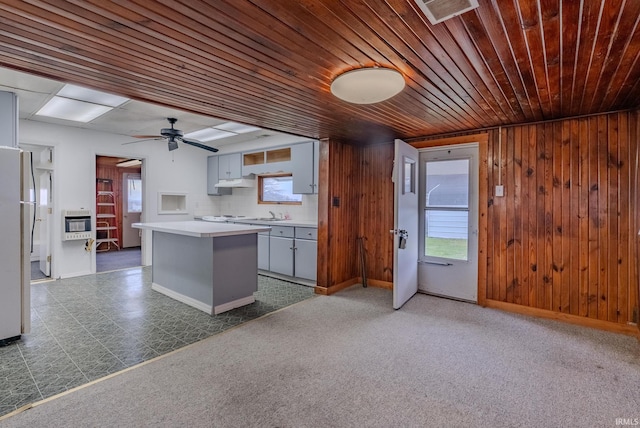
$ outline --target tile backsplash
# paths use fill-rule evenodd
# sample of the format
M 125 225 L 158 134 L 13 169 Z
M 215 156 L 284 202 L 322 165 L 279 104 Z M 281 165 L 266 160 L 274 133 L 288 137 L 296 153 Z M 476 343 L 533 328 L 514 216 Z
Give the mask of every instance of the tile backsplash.
M 282 218 L 288 213 L 292 220 L 317 222 L 318 199 L 317 195 L 303 195 L 301 205 L 257 204 L 257 187 L 251 188 L 234 188 L 231 195 L 217 196 L 211 196 L 205 195 L 193 201 L 194 211 L 194 216 L 213 215 L 237 215 L 251 217 L 270 217 L 269 211 L 273 211 L 279 218 L 282 213 Z

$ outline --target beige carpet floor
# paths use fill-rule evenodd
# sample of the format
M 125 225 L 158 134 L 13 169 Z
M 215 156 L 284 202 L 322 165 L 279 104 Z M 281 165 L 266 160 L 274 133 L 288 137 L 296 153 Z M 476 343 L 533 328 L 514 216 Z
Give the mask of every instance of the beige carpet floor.
M 385 290 L 355 286 L 335 295 L 307 300 L 86 387 L 51 400 L 1 421 L 0 427 L 154 426 L 269 427 L 579 427 L 616 426 L 616 418 L 640 418 L 640 345 L 635 338 L 545 320 L 535 319 L 419 294 L 398 311 L 391 310 L 391 293 Z

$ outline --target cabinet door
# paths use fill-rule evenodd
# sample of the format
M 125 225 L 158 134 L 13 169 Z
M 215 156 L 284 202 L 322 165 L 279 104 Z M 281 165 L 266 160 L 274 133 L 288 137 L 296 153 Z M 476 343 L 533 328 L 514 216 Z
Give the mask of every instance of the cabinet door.
M 264 234 L 258 234 L 258 269 L 265 270 L 269 270 L 270 266 L 269 259 L 270 259 L 269 250 L 269 242 L 270 238 L 268 234 L 262 235 Z
M 292 166 L 291 170 L 293 179 L 293 193 L 298 194 L 310 194 L 314 193 L 314 184 L 313 180 L 314 176 L 314 147 L 313 142 L 308 142 L 306 143 L 296 144 L 291 147 Z
M 214 186 L 219 182 L 219 156 L 209 156 L 207 159 L 207 193 L 210 195 L 220 195 L 231 194 L 231 188 L 218 188 Z
M 229 174 L 231 179 L 237 179 L 242 178 L 242 157 L 241 153 L 229 154 Z
M 294 265 L 293 248 L 294 240 L 291 238 L 284 238 L 271 236 L 269 241 L 270 247 L 270 270 L 272 272 L 279 273 L 284 275 L 293 276 L 294 270 Z
M 234 154 L 220 155 L 218 156 L 219 160 L 219 179 L 237 179 L 242 177 L 242 160 L 241 153 L 232 153 Z
M 295 269 L 294 273 L 296 277 L 302 278 L 315 281 L 317 276 L 317 241 L 295 239 Z

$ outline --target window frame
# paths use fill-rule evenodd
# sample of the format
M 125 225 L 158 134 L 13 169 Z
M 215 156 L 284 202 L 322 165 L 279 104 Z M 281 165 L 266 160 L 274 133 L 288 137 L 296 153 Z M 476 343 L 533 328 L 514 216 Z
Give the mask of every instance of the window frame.
M 274 174 L 265 174 L 257 176 L 258 180 L 257 204 L 280 205 L 302 205 L 302 200 L 298 201 L 263 201 L 264 181 L 265 178 L 284 177 L 292 177 L 292 173 L 278 173 Z
M 468 173 L 467 186 L 468 193 L 466 206 L 433 205 L 429 205 L 428 200 L 427 193 L 425 193 L 424 201 L 421 202 L 423 215 L 424 235 L 424 242 L 421 250 L 420 259 L 426 261 L 449 260 L 453 260 L 457 262 L 469 262 L 470 258 L 469 245 L 469 224 L 470 220 L 469 215 L 471 212 L 471 176 L 472 158 L 469 156 L 462 156 L 452 158 L 428 160 L 424 161 L 424 184 L 426 190 L 427 181 L 428 163 L 447 162 L 462 160 L 467 161 L 467 169 Z M 428 245 L 427 241 L 428 228 L 426 220 L 427 213 L 439 211 L 462 212 L 467 213 L 467 224 L 466 255 L 464 259 L 455 257 L 448 257 L 430 254 L 427 254 Z

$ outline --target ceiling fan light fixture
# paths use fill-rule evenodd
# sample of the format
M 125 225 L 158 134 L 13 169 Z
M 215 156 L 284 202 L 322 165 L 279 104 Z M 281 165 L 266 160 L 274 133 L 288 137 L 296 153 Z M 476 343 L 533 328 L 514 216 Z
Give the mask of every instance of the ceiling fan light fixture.
M 173 137 L 168 139 L 168 147 L 169 151 L 172 151 L 178 149 L 178 144 Z
M 356 104 L 372 104 L 384 101 L 394 96 L 403 90 L 405 86 L 405 80 L 401 73 L 396 70 L 388 68 L 371 67 L 352 70 L 344 73 L 335 78 L 331 85 L 331 92 L 337 97 L 345 101 Z

